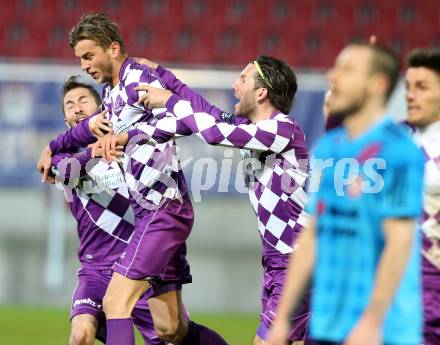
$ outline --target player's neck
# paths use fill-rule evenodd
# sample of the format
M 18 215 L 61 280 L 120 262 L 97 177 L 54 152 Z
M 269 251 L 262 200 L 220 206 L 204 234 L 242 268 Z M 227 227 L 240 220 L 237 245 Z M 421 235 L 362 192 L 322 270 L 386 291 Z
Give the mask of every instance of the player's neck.
M 416 127 L 420 130 L 423 131 L 432 127 L 435 126 L 440 123 L 440 116 L 438 116 L 438 117 L 434 119 L 428 123 L 422 125 L 418 125 L 414 126 Z
M 361 109 L 357 112 L 348 117 L 344 121 L 344 125 L 350 137 L 354 139 L 360 136 L 367 131 L 383 118 L 385 114 L 385 109 L 383 105 L 375 103 L 373 104 L 367 104 Z
M 119 83 L 119 79 L 120 71 L 124 62 L 127 57 L 127 55 L 125 54 L 121 54 L 121 55 L 113 60 L 113 66 L 112 83 L 112 87 L 113 87 Z
M 258 105 L 255 110 L 250 116 L 249 119 L 254 123 L 265 120 L 270 119 L 273 114 L 273 113 L 277 111 L 271 104 L 269 104 L 263 103 L 265 104 Z

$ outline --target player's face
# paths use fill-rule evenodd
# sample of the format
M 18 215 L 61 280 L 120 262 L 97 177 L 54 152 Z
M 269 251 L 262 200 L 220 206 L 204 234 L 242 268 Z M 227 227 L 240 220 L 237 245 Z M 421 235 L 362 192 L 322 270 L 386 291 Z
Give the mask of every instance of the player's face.
M 80 87 L 78 87 L 67 92 L 63 100 L 63 104 L 66 124 L 71 128 L 75 127 L 79 122 L 90 116 L 97 111 L 98 107 L 94 98 L 88 89 Z
M 82 70 L 87 72 L 97 83 L 103 83 L 112 81 L 112 75 L 113 69 L 112 62 L 112 58 L 110 49 L 104 49 L 98 45 L 95 41 L 86 39 L 87 40 L 82 40 L 77 43 L 74 48 L 75 56 L 79 58 L 80 60 Z
M 255 76 L 256 70 L 254 64 L 248 64 L 244 70 L 241 73 L 239 77 L 233 84 L 233 88 L 235 97 L 239 100 L 235 105 L 235 115 L 237 116 L 249 118 L 250 114 L 254 113 L 257 102 L 256 101 Z
M 337 58 L 334 67 L 329 71 L 328 76 L 330 87 L 330 95 L 328 99 L 328 110 L 330 113 L 344 117 L 355 113 L 362 109 L 368 96 L 367 84 L 371 75 L 370 70 L 371 56 L 371 52 L 368 48 L 357 46 L 349 46 L 342 51 Z
M 416 126 L 425 126 L 433 122 L 440 120 L 440 82 L 439 78 L 435 72 L 425 67 L 411 67 L 406 71 L 405 80 L 408 117 L 408 122 Z

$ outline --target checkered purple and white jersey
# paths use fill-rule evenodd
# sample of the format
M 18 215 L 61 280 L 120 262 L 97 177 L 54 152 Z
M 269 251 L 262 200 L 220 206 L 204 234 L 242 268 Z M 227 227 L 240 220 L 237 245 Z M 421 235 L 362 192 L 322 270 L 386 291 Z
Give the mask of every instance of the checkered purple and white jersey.
M 54 155 L 53 164 L 60 176 L 69 178 L 69 186 L 74 187 L 70 190 L 68 202 L 72 213 L 77 222 L 77 229 L 79 240 L 78 257 L 83 267 L 88 267 L 102 269 L 110 269 L 114 263 L 124 251 L 134 232 L 134 215 L 130 204 L 128 190 L 125 183 L 123 173 L 119 165 L 114 162 L 110 164 L 102 160 L 90 161 L 90 151 L 85 151 L 75 154 L 62 153 Z M 76 164 L 78 168 L 76 173 L 72 173 L 72 167 Z M 87 174 L 83 173 L 87 170 Z
M 243 165 L 246 171 L 246 179 L 248 183 L 250 200 L 258 220 L 258 227 L 263 243 L 263 255 L 267 256 L 291 253 L 299 231 L 307 224 L 308 216 L 304 209 L 308 201 L 308 197 L 305 191 L 305 187 L 308 176 L 308 152 L 306 147 L 304 133 L 297 123 L 287 115 L 276 111 L 269 119 L 261 121 L 255 124 L 233 124 L 221 122 L 215 117 L 204 112 L 195 112 L 190 103 L 174 95 L 167 101 L 167 111 L 172 114 L 158 120 L 154 125 L 139 123 L 129 133 L 130 140 L 134 137 L 142 138 L 153 145 L 169 140 L 177 136 L 189 135 L 194 133 L 209 144 L 240 148 L 244 156 Z
M 156 208 L 168 199 L 180 198 L 187 193 L 187 185 L 180 164 L 176 145 L 174 141 L 153 145 L 129 145 L 122 160 L 126 182 L 129 189 L 133 208 L 136 214 L 146 209 Z M 108 116 L 112 123 L 112 127 L 116 134 L 126 132 L 131 129 L 139 122 L 145 122 L 150 123 L 157 116 L 164 116 L 167 109 L 156 109 L 152 110 L 146 109 L 143 104 L 138 102 L 140 93 L 133 89 L 140 83 L 145 83 L 155 87 L 163 88 L 158 75 L 155 71 L 128 58 L 121 67 L 118 84 L 113 87 L 106 83 L 103 92 L 103 106 L 109 109 Z
M 425 165 L 424 202 L 422 221 L 423 241 L 423 254 L 427 260 L 440 270 L 440 120 L 423 128 L 415 128 L 413 136 L 415 141 L 421 148 L 425 155 L 426 161 Z
M 177 148 L 173 140 L 165 143 L 152 146 L 148 145 L 129 145 L 122 160 L 125 178 L 129 191 L 131 204 L 136 215 L 147 209 L 154 209 L 163 204 L 166 200 L 180 198 L 187 193 L 187 186 L 179 161 Z M 123 133 L 133 128 L 136 123 L 141 122 L 149 123 L 166 114 L 166 109 L 147 110 L 138 100 L 142 93 L 133 90 L 140 83 L 145 83 L 156 87 L 163 88 L 160 79 L 156 71 L 147 66 L 136 63 L 133 59 L 127 58 L 124 62 L 119 73 L 119 83 L 113 87 L 108 84 L 104 85 L 103 96 L 103 106 L 109 109 L 108 117 L 111 121 L 115 133 Z M 89 118 L 53 140 L 49 144 L 53 154 L 61 152 L 71 152 L 92 143 L 96 140 L 91 133 L 88 127 Z

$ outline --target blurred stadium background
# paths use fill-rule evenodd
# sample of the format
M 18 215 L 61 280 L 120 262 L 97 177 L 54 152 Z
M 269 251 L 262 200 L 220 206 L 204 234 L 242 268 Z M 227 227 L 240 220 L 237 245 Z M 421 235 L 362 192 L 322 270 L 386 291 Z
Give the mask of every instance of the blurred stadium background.
M 39 344 L 38 339 L 45 345 L 66 343 L 68 332 L 68 306 L 75 283 L 75 274 L 77 267 L 75 225 L 65 205 L 62 192 L 42 184 L 34 167 L 40 151 L 50 138 L 64 129 L 59 97 L 61 83 L 73 74 L 79 74 L 92 83 L 81 71 L 68 43 L 68 32 L 84 13 L 95 11 L 107 12 L 120 26 L 130 55 L 146 57 L 172 68 L 181 79 L 227 111 L 233 111 L 234 98 L 230 85 L 243 67 L 261 53 L 276 56 L 288 62 L 299 75 L 299 90 L 292 114 L 304 128 L 309 146 L 322 134 L 322 100 L 326 87 L 325 70 L 330 67 L 339 50 L 347 43 L 356 39 L 367 39 L 372 33 L 402 56 L 414 47 L 437 45 L 440 39 L 440 10 L 436 0 L 201 0 L 0 0 L 0 130 L 2 142 L 0 153 L 0 220 L 0 344 Z M 187 180 L 195 200 L 196 222 L 189 243 L 189 255 L 194 281 L 183 293 L 188 309 L 224 332 L 233 345 L 249 344 L 257 321 L 260 291 L 260 246 L 255 219 L 247 199 L 237 164 L 239 155 L 237 151 L 210 147 L 195 139 L 187 138 L 180 141 Z M 401 83 L 390 104 L 392 113 L 398 118 L 406 117 Z M 29 322 L 35 324 L 25 332 L 19 326 Z

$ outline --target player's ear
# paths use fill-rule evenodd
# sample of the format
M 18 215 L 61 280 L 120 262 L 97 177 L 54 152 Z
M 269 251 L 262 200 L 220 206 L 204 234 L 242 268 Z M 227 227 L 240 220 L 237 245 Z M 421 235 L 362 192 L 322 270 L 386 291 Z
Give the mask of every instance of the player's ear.
M 390 82 L 389 81 L 387 77 L 383 74 L 378 73 L 372 76 L 371 89 L 379 95 L 381 95 L 385 96 L 389 87 Z
M 121 51 L 119 43 L 114 41 L 114 42 L 111 43 L 109 48 L 112 57 L 115 58 L 119 55 Z
M 267 88 L 261 87 L 257 89 L 257 95 L 256 93 L 257 101 L 261 101 L 268 97 L 268 92 Z

